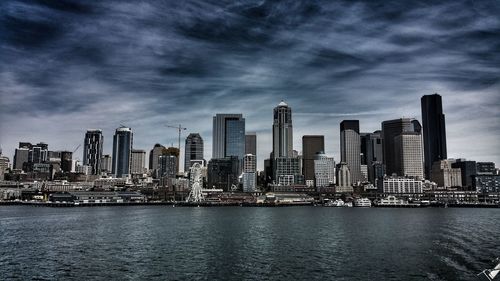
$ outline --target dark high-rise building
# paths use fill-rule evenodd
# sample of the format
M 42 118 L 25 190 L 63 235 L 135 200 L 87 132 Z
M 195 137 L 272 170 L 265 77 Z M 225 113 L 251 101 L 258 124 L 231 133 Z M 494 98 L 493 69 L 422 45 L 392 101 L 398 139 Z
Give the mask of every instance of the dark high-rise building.
M 158 177 L 163 178 L 175 178 L 177 173 L 177 163 L 178 161 L 176 156 L 174 155 L 160 155 L 158 159 Z
M 247 133 L 246 132 L 245 139 L 245 154 L 248 154 L 257 155 L 257 137 L 255 132 Z
M 242 114 L 217 114 L 213 118 L 213 145 L 212 158 L 216 159 L 233 156 L 237 156 L 241 161 L 245 153 L 245 120 L 242 116 Z
M 304 180 L 314 180 L 315 178 L 314 161 L 317 153 L 325 151 L 324 139 L 324 135 L 304 135 L 302 138 L 302 151 L 303 161 L 302 172 L 304 176 Z
M 350 172 L 352 183 L 364 180 L 361 173 L 361 149 L 359 129 L 359 120 L 343 120 L 340 124 L 340 144 L 341 162 L 346 163 L 348 168 Z
M 245 149 L 245 121 L 241 119 L 226 119 L 226 125 L 225 148 L 225 157 L 236 156 L 242 161 L 244 155 Z
M 192 162 L 190 161 L 197 160 L 203 160 L 204 158 L 204 145 L 202 137 L 197 133 L 192 133 L 190 134 L 189 134 L 185 141 L 185 155 L 184 168 L 184 172 L 189 172 L 190 166 L 191 168 Z
M 415 124 L 414 119 L 408 118 L 401 118 L 399 119 L 390 120 L 382 122 L 383 150 L 384 150 L 383 157 L 386 173 L 387 175 L 391 175 L 394 173 L 398 173 L 400 167 L 397 167 L 398 159 L 396 159 L 396 150 L 395 137 L 399 136 L 404 132 L 414 132 L 416 128 L 415 129 Z
M 490 175 L 494 175 L 496 170 L 495 165 L 495 163 L 491 162 L 477 162 L 476 164 L 477 174 L 483 174 Z
M 43 163 L 47 162 L 48 158 L 48 145 L 45 143 L 39 143 L 37 144 L 32 146 L 32 147 L 29 152 L 29 162 L 34 163 Z
M 102 157 L 103 143 L 103 139 L 102 130 L 87 130 L 84 141 L 83 154 L 83 164 L 90 166 L 94 175 L 99 174 L 101 165 L 100 166 L 100 162 Z
M 151 170 L 151 174 L 152 174 L 155 179 L 156 177 L 156 172 L 158 168 L 159 164 L 158 165 L 159 158 L 157 158 L 161 155 L 165 148 L 163 145 L 157 143 L 157 144 L 154 145 L 153 149 L 150 150 L 149 157 L 149 169 Z
M 424 144 L 424 159 L 425 175 L 429 180 L 433 163 L 437 161 L 447 159 L 446 137 L 445 124 L 445 116 L 442 109 L 442 99 L 440 95 L 435 94 L 433 95 L 424 95 L 421 99 L 422 120 Z
M 31 143 L 27 142 L 19 142 L 19 148 L 33 149 L 32 148 L 33 145 Z
M 469 190 L 473 188 L 474 184 L 474 178 L 476 175 L 476 162 L 474 161 L 467 161 L 463 159 L 458 159 L 453 163 L 451 163 L 451 167 L 454 168 L 458 168 L 462 171 L 461 172 L 462 187 Z
M 63 151 L 60 153 L 61 161 L 61 170 L 64 172 L 71 172 L 72 168 L 72 152 L 68 151 Z
M 15 150 L 15 152 L 13 165 L 13 169 L 22 170 L 23 170 L 23 166 L 24 164 L 29 162 L 29 159 L 30 149 L 26 147 L 21 147 Z
M 130 174 L 131 154 L 133 143 L 133 134 L 130 128 L 125 127 L 121 127 L 116 129 L 113 139 L 112 172 L 116 177 L 121 177 Z
M 210 160 L 208 164 L 207 170 L 208 182 L 208 188 L 213 188 L 213 187 L 221 189 L 225 191 L 230 191 L 233 185 L 238 186 L 238 178 L 240 174 L 240 161 L 237 156 L 230 156 L 232 157 L 220 158 L 215 158 Z
M 273 158 L 286 157 L 292 157 L 293 153 L 293 136 L 292 113 L 292 109 L 282 100 L 278 105 L 278 106 L 274 108 L 273 113 Z
M 360 133 L 361 145 L 361 165 L 367 165 L 368 179 L 371 183 L 375 184 L 375 167 L 373 164 L 376 162 L 383 163 L 383 144 L 381 131 L 379 130 L 372 133 Z

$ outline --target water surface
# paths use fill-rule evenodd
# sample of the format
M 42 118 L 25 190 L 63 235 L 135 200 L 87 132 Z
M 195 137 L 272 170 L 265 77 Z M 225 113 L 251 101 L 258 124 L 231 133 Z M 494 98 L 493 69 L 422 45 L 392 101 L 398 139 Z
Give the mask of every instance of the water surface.
M 161 206 L 100 207 L 88 208 L 45 208 L 25 206 L 0 206 L 0 280 L 84 280 L 320 280 L 475 280 L 476 274 L 489 265 L 490 260 L 500 255 L 500 209 L 430 209 L 333 208 L 311 207 L 263 208 L 229 207 L 211 208 L 176 208 Z

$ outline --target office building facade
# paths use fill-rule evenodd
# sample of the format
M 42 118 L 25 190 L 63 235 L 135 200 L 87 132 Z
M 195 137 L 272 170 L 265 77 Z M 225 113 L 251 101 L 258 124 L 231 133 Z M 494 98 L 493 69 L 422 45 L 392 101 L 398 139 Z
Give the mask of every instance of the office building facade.
M 184 172 L 189 172 L 192 164 L 194 160 L 203 161 L 204 157 L 204 145 L 202 137 L 197 133 L 190 133 L 185 141 L 185 147 L 184 168 Z
M 247 132 L 245 136 L 245 155 L 248 154 L 257 155 L 257 136 L 255 132 Z
M 217 114 L 213 118 L 213 141 L 212 158 L 216 159 L 234 156 L 238 157 L 241 162 L 245 153 L 245 120 L 241 114 Z
M 83 164 L 91 167 L 91 174 L 96 175 L 100 173 L 100 162 L 102 157 L 103 149 L 103 139 L 102 130 L 96 129 L 91 129 L 86 132 L 84 141 L 83 152 Z
M 306 181 L 311 180 L 315 180 L 315 162 L 317 154 L 325 151 L 324 139 L 324 135 L 304 135 L 302 138 L 302 166 L 304 178 Z
M 333 157 L 329 157 L 322 152 L 317 152 L 315 156 L 313 163 L 314 163 L 314 179 L 315 185 L 318 190 L 325 187 L 333 186 L 335 183 L 335 162 Z
M 348 167 L 350 172 L 352 184 L 357 182 L 365 180 L 362 176 L 361 171 L 361 147 L 359 129 L 359 120 L 343 120 L 340 124 L 340 146 L 341 162 L 345 163 Z
M 424 179 L 423 162 L 423 149 L 422 145 L 421 134 L 416 132 L 404 132 L 394 138 L 395 153 L 394 156 L 394 165 L 397 169 L 396 172 L 398 176 L 412 177 L 418 179 Z
M 113 140 L 112 173 L 117 177 L 121 177 L 130 175 L 131 153 L 133 145 L 133 134 L 131 128 L 121 127 L 116 129 Z
M 131 157 L 130 174 L 144 174 L 146 171 L 145 165 L 146 153 L 144 150 L 132 149 L 131 152 Z

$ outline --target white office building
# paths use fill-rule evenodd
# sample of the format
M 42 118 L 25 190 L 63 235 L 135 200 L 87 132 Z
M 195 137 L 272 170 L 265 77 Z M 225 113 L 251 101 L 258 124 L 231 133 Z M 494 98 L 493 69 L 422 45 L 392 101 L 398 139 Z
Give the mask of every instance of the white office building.
M 383 193 L 408 193 L 412 194 L 417 193 L 423 193 L 422 185 L 423 185 L 422 181 L 413 178 L 399 177 L 388 177 L 384 178 L 383 185 Z
M 329 157 L 322 153 L 316 153 L 314 161 L 314 166 L 315 184 L 317 189 L 324 187 L 332 186 L 335 182 L 335 162 L 333 157 Z

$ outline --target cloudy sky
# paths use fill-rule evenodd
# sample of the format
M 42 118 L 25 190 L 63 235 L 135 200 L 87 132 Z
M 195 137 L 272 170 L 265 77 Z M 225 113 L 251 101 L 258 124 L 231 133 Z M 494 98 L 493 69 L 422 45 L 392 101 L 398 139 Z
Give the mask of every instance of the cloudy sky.
M 294 148 L 300 151 L 302 134 L 324 134 L 326 139 L 326 152 L 339 159 L 339 124 L 342 119 L 359 119 L 362 132 L 380 129 L 380 121 L 402 117 L 415 117 L 421 120 L 420 96 L 437 92 L 442 95 L 447 121 L 448 157 L 500 162 L 500 1 L 484 1 L 421 1 L 221 1 L 132 1 L 0 0 L 0 145 L 7 156 L 12 157 L 18 141 L 47 142 L 51 150 L 73 149 L 82 142 L 86 128 L 103 129 L 106 153 L 111 153 L 113 130 L 123 123 L 134 130 L 134 148 L 150 150 L 156 142 L 168 145 L 177 143 L 177 132 L 164 124 L 182 124 L 191 132 L 199 132 L 205 140 L 205 157 L 211 158 L 212 116 L 216 113 L 244 113 L 247 131 L 257 131 L 259 168 L 271 150 L 272 109 L 283 99 L 293 108 Z M 81 149 L 76 156 L 81 159 Z

